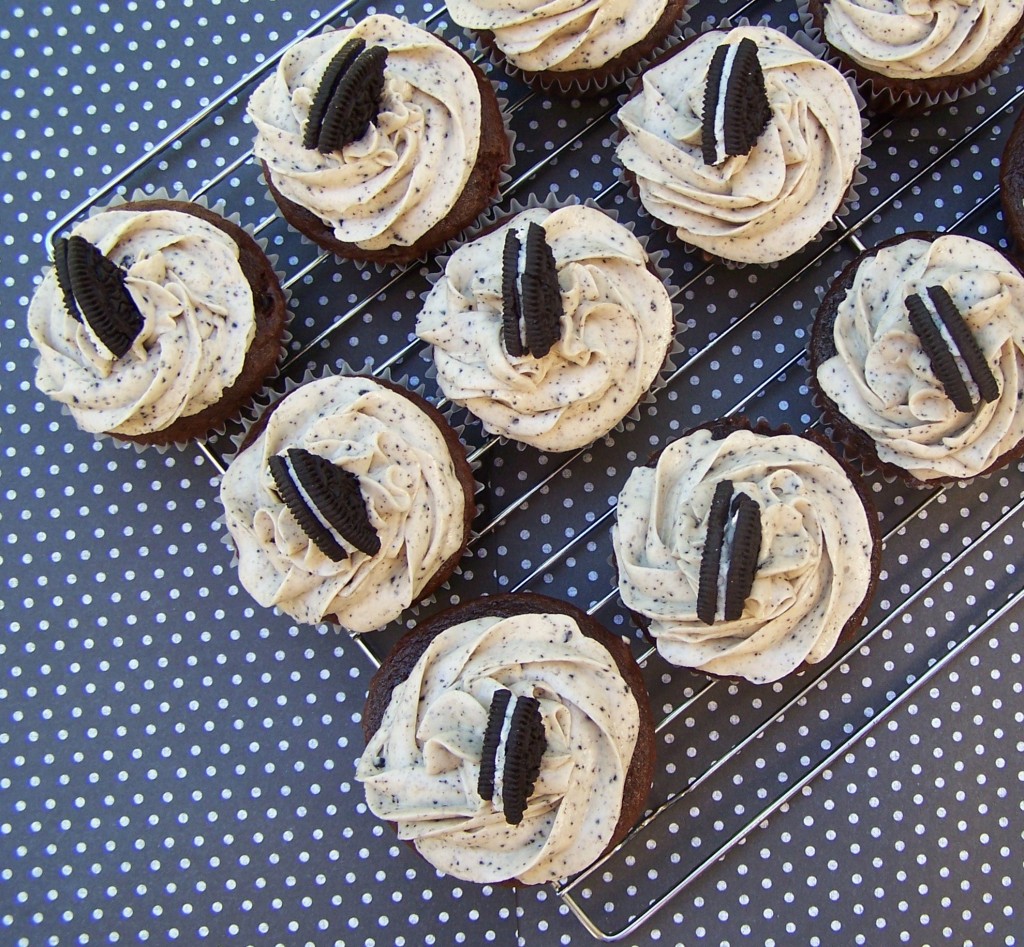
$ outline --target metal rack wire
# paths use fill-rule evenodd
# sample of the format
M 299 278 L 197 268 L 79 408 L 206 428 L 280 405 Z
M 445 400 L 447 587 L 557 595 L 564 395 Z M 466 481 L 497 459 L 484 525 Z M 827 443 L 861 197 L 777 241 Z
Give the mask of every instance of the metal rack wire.
M 737 845 L 811 781 L 838 760 L 1021 601 L 1024 590 L 1016 590 L 919 675 L 910 675 L 881 710 L 853 729 L 692 864 L 663 884 L 661 891 L 630 910 L 623 923 L 601 925 L 596 919 L 585 895 L 589 885 L 630 848 L 663 831 L 665 821 L 693 792 L 728 773 L 730 764 L 849 661 L 854 652 L 867 646 L 968 558 L 1024 512 L 1023 497 L 902 598 L 900 603 L 859 635 L 856 642 L 805 673 L 798 686 L 744 735 L 700 772 L 690 775 L 683 788 L 658 803 L 615 850 L 575 877 L 554 886 L 555 891 L 593 937 L 610 942 L 627 937 Z M 670 388 L 699 370 L 754 318 L 843 246 L 857 253 L 865 248 L 858 234 L 979 136 L 1024 98 L 1024 89 L 1018 89 L 969 129 L 869 208 L 862 207 L 853 220 L 837 218 L 808 260 L 706 342 L 692 351 L 664 382 Z M 230 107 L 274 67 L 290 46 L 291 42 L 276 51 L 58 221 L 47 235 L 47 243 L 90 209 L 101 205 L 180 141 Z M 596 127 L 609 125 L 615 102 L 588 116 L 551 149 L 504 185 L 501 200 L 523 195 L 538 174 L 569 153 Z M 408 280 L 411 268 L 399 269 L 364 295 L 318 333 L 289 353 L 283 372 L 316 355 L 319 346 L 363 315 L 380 295 Z M 587 452 L 583 450 L 555 458 L 547 471 L 477 526 L 472 543 L 479 543 L 540 494 L 565 471 L 571 470 Z M 614 511 L 610 508 L 594 516 L 587 525 L 506 590 L 519 591 L 536 585 L 550 570 L 565 562 L 577 547 L 607 534 Z M 738 399 L 725 414 L 747 412 L 763 394 L 800 366 L 807 353 L 802 348 L 785 354 L 781 364 Z M 656 728 L 660 734 L 727 684 L 711 679 L 695 687 L 660 718 Z M 885 530 L 886 545 L 924 515 L 945 490 L 921 491 L 918 502 Z M 193 200 L 210 193 L 252 159 L 251 147 L 228 160 L 221 169 L 191 192 Z M 339 21 L 362 5 L 358 0 L 344 0 L 322 15 L 292 43 Z M 415 338 L 372 365 L 374 374 L 386 373 L 423 347 Z M 320 253 L 289 276 L 285 285 L 291 287 L 314 276 L 331 255 Z M 698 288 L 707 275 L 721 266 L 712 263 L 697 265 L 676 292 L 678 298 Z M 947 229 L 956 229 L 990 208 L 998 193 L 997 189 L 985 194 Z M 226 467 L 218 443 L 206 443 L 197 445 L 214 468 L 222 473 Z M 513 117 L 527 110 L 539 97 L 528 90 L 507 107 Z M 589 613 L 597 616 L 615 603 L 618 593 L 613 589 L 589 606 Z M 608 203 L 624 189 L 618 179 L 594 198 L 599 205 Z M 500 442 L 494 437 L 484 439 L 469 454 L 477 462 Z M 734 19 L 757 10 L 759 0 L 751 0 L 728 12 Z M 362 637 L 355 639 L 373 665 L 379 664 L 380 657 Z M 273 212 L 253 225 L 258 236 L 279 218 Z M 427 26 L 436 25 L 445 12 L 442 6 L 425 17 Z M 657 652 L 650 646 L 636 656 L 647 667 Z M 877 140 L 889 126 L 889 122 L 873 130 Z

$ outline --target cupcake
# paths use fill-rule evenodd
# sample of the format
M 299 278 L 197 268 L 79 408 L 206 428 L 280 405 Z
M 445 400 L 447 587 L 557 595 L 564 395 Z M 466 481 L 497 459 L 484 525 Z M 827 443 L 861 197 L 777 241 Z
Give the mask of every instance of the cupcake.
M 647 466 L 634 469 L 619 495 L 612 536 L 620 596 L 668 662 L 718 676 L 737 677 L 765 684 L 828 657 L 843 633 L 860 627 L 879 574 L 880 541 L 876 518 L 859 478 L 833 455 L 823 439 L 746 425 L 741 419 L 699 427 L 666 446 Z
M 1000 168 L 1000 194 L 1007 231 L 1014 243 L 1019 258 L 1024 256 L 1024 109 L 1018 116 L 1003 153 Z
M 802 13 L 810 28 L 823 39 L 839 67 L 854 74 L 871 108 L 877 111 L 911 112 L 956 99 L 959 95 L 975 91 L 1012 57 L 1024 31 L 1024 0 L 885 0 L 805 0 Z
M 861 254 L 844 269 L 825 295 L 814 321 L 809 345 L 811 380 L 837 437 L 862 459 L 916 487 L 964 480 L 996 469 L 1024 455 L 1024 277 L 1016 265 L 987 244 L 964 236 L 920 233 L 901 235 Z
M 289 49 L 273 73 L 254 91 L 247 108 L 257 130 L 254 151 L 275 201 L 290 224 L 320 246 L 344 258 L 385 263 L 409 262 L 448 241 L 474 220 L 497 193 L 502 168 L 510 162 L 510 143 L 492 86 L 470 61 L 435 35 L 388 15 L 373 15 L 349 27 L 304 39 Z
M 633 94 L 618 111 L 621 135 L 616 154 L 645 209 L 683 240 L 710 255 L 734 262 L 766 264 L 788 258 L 813 240 L 845 202 L 861 157 L 862 125 L 856 97 L 840 73 L 779 31 L 761 25 L 712 30 L 693 36 L 667 58 L 642 74 Z
M 417 320 L 416 334 L 431 345 L 438 383 L 447 398 L 467 408 L 492 433 L 548 451 L 565 451 L 580 448 L 607 434 L 632 410 L 659 375 L 674 335 L 674 313 L 664 281 L 654 270 L 641 242 L 627 229 L 596 208 L 572 205 L 553 210 L 539 207 L 523 211 L 455 251 L 428 296 Z
M 334 622 L 355 633 L 377 630 L 400 616 L 410 605 L 432 594 L 451 575 L 466 546 L 475 509 L 473 477 L 460 441 L 440 413 L 417 395 L 397 385 L 364 376 L 334 376 L 311 381 L 291 391 L 269 409 L 252 428 L 222 479 L 220 496 L 242 586 L 263 606 L 274 606 L 300 623 Z
M 612 83 L 622 81 L 676 31 L 688 18 L 684 12 L 693 0 L 572 0 L 554 5 L 546 0 L 530 0 L 502 6 L 483 0 L 450 0 L 446 8 L 457 25 L 476 31 L 480 41 L 506 63 L 522 73 L 526 81 L 547 90 L 569 93 L 598 93 Z
M 68 237 L 56 240 L 54 267 L 46 273 L 29 304 L 29 334 L 39 354 L 35 378 L 38 389 L 67 408 L 81 430 L 143 445 L 166 445 L 205 436 L 237 415 L 276 370 L 286 323 L 286 300 L 270 261 L 247 231 L 201 205 L 177 200 L 135 200 L 103 211 L 75 226 Z
M 437 869 L 462 880 L 484 883 L 555 881 L 581 871 L 619 842 L 642 815 L 654 773 L 654 728 L 643 679 L 627 646 L 585 613 L 566 603 L 531 593 L 490 596 L 446 610 L 415 628 L 396 644 L 371 682 L 363 718 L 367 745 L 357 765 L 356 778 L 364 783 L 368 806 L 375 815 L 395 824 L 400 839 L 407 840 Z

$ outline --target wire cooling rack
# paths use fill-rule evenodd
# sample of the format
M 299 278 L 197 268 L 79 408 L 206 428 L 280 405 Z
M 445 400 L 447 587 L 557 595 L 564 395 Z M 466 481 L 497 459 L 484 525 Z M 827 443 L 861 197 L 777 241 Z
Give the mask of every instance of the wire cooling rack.
M 138 187 L 151 190 L 172 181 L 193 199 L 220 200 L 276 252 L 296 315 L 282 376 L 292 379 L 346 361 L 418 386 L 459 425 L 484 488 L 469 561 L 447 589 L 451 601 L 491 591 L 537 590 L 590 603 L 587 611 L 628 637 L 645 672 L 658 722 L 660 764 L 647 815 L 619 846 L 586 871 L 553 887 L 593 937 L 608 941 L 624 939 L 832 765 L 1020 603 L 1024 594 L 1010 569 L 973 602 L 974 619 L 908 654 L 897 632 L 914 604 L 938 595 L 955 570 L 992 560 L 991 548 L 1024 514 L 1020 470 L 965 487 L 910 491 L 877 478 L 870 480 L 884 528 L 884 570 L 875 603 L 856 641 L 801 675 L 769 687 L 737 684 L 667 667 L 631 628 L 613 587 L 609 535 L 616 493 L 633 465 L 686 428 L 719 415 L 746 413 L 803 429 L 821 426 L 804 381 L 804 340 L 820 291 L 845 262 L 868 245 L 907 228 L 958 231 L 998 242 L 996 166 L 1003 139 L 1024 91 L 1009 73 L 985 93 L 915 124 L 897 120 L 872 124 L 858 203 L 806 251 L 775 267 L 730 269 L 686 251 L 643 216 L 612 169 L 615 97 L 583 102 L 551 100 L 511 80 L 502 82 L 512 129 L 517 133 L 516 162 L 501 190 L 502 207 L 533 195 L 590 198 L 632 225 L 673 272 L 682 314 L 675 365 L 658 394 L 607 440 L 584 450 L 549 457 L 494 439 L 437 395 L 412 328 L 431 263 L 387 270 L 341 263 L 292 234 L 266 200 L 243 119 L 247 94 L 283 57 L 285 45 L 68 213 L 47 235 L 48 243 L 86 212 Z M 776 25 L 795 31 L 793 12 L 774 3 L 698 3 L 691 11 L 694 20 L 767 16 Z M 470 41 L 446 20 L 444 8 L 423 4 L 424 24 L 473 53 Z M 985 508 L 974 535 L 953 535 L 940 510 Z M 302 36 L 373 9 L 351 0 L 324 13 Z M 403 628 L 396 627 L 357 642 L 375 666 Z M 234 447 L 224 435 L 197 447 L 220 473 Z M 845 688 L 839 703 L 820 694 Z M 851 667 L 869 675 L 850 685 Z

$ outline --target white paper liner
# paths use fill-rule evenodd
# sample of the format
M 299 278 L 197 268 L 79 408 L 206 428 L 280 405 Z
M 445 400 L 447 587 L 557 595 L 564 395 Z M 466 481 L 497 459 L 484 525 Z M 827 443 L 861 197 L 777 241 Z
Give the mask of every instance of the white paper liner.
M 651 222 L 653 227 L 684 247 L 686 251 L 710 262 L 724 265 L 730 269 L 742 269 L 748 266 L 774 268 L 812 245 L 824 239 L 824 234 L 838 227 L 837 219 L 847 216 L 860 199 L 857 188 L 867 182 L 862 169 L 873 167 L 875 163 L 866 153 L 871 144 L 871 138 L 867 130 L 867 120 L 864 116 L 865 101 L 851 75 L 836 70 L 850 88 L 861 115 L 861 152 L 849 186 L 840 204 L 813 237 L 785 258 L 765 263 L 751 263 L 733 260 L 695 246 L 678 234 L 677 229 L 651 213 L 642 202 L 635 176 L 623 166 L 615 153 L 619 177 L 624 183 L 640 214 Z M 704 21 L 697 30 L 689 28 L 684 31 L 684 42 L 688 42 L 698 35 L 717 30 L 730 30 L 737 27 L 763 26 L 788 36 L 787 30 L 770 23 L 766 17 L 754 24 L 742 16 L 734 22 L 728 18 L 717 21 Z M 790 38 L 818 59 L 824 59 L 824 47 L 801 30 Z M 643 79 L 643 72 L 632 80 L 629 88 L 619 99 L 619 109 L 632 97 Z M 616 130 L 615 141 L 621 140 L 625 133 L 617 110 L 611 117 Z M 661 60 L 651 64 L 651 69 L 668 61 L 677 50 L 673 50 Z
M 234 452 L 221 458 L 225 468 L 243 451 L 242 446 L 253 428 L 270 408 L 307 383 L 335 376 L 369 376 L 406 389 L 429 403 L 424 385 L 411 386 L 406 375 L 393 379 L 389 367 L 376 372 L 372 357 L 367 357 L 361 368 L 356 369 L 341 358 L 336 361 L 334 367 L 308 368 L 300 379 L 283 378 L 283 391 L 267 386 L 257 395 L 242 421 L 241 430 L 229 436 Z M 368 632 L 355 632 L 341 625 L 326 621 L 314 623 L 316 627 L 322 626 L 342 630 L 354 638 L 363 635 L 372 635 L 419 615 L 421 608 L 435 603 L 442 592 L 451 592 L 451 579 L 462 574 L 462 560 L 472 555 L 470 547 L 478 535 L 471 524 L 460 557 L 446 580 L 430 594 L 414 600 L 402 613 L 386 626 Z M 223 510 L 215 521 L 215 528 L 221 528 L 221 541 L 231 552 L 230 567 L 237 572 L 238 560 L 234 543 Z M 464 425 L 452 420 L 451 412 L 434 407 L 442 414 L 465 450 Z M 472 458 L 468 449 L 465 454 L 474 478 L 473 488 L 474 496 L 478 496 L 484 488 L 477 475 L 481 462 Z M 482 503 L 476 502 L 474 514 L 474 523 L 481 512 Z M 296 620 L 274 605 L 275 613 Z
M 667 379 L 676 369 L 674 357 L 684 350 L 678 336 L 687 328 L 679 318 L 683 305 L 678 300 L 682 292 L 673 282 L 673 271 L 662 263 L 668 254 L 662 250 L 651 252 L 647 249 L 648 237 L 634 234 L 634 222 L 621 223 L 638 241 L 647 256 L 649 267 L 665 287 L 669 297 L 675 326 L 671 340 L 657 375 L 639 399 L 614 426 L 605 432 L 597 435 L 585 445 L 554 453 L 568 453 L 585 449 L 598 441 L 625 430 L 627 422 L 639 422 L 642 406 L 655 403 L 655 394 L 667 384 Z M 563 199 L 549 192 L 543 201 L 531 192 L 525 204 L 515 199 L 510 201 L 508 209 L 493 208 L 465 234 L 464 244 L 471 243 L 486 232 L 507 222 L 524 211 L 539 207 L 551 211 L 564 207 L 580 205 L 598 210 L 618 224 L 617 210 L 602 207 L 592 198 L 582 201 L 574 195 Z M 444 276 L 451 253 L 437 256 L 435 261 L 437 268 L 426 274 L 432 288 Z M 429 363 L 425 375 L 437 383 L 436 367 L 432 355 L 434 348 L 424 342 L 423 358 Z M 500 443 L 515 442 L 520 448 L 540 450 L 507 435 L 488 432 L 488 436 L 497 438 Z M 458 404 L 459 409 L 486 431 L 482 422 L 464 405 Z M 420 295 L 425 302 L 430 289 Z
M 221 198 L 211 205 L 205 194 L 192 198 L 186 190 L 172 192 L 162 186 L 150 191 L 137 187 L 127 196 L 119 193 L 112 196 L 107 204 L 98 204 L 89 208 L 85 218 L 91 218 L 130 202 L 165 200 L 198 205 L 243 229 L 254 241 L 269 261 L 284 297 L 285 309 L 285 320 L 274 370 L 264 378 L 264 387 L 279 375 L 292 336 L 289 327 L 293 313 L 290 307 L 291 293 L 285 283 L 285 274 L 277 268 L 278 256 L 267 252 L 268 240 L 256 235 L 254 225 L 244 224 L 237 212 L 226 213 L 226 202 Z M 163 453 L 172 447 L 182 452 L 194 444 L 225 435 L 228 423 L 238 420 L 240 415 L 224 418 L 201 436 L 164 444 L 145 444 L 121 438 L 109 432 L 94 432 L 93 437 L 122 449 L 133 449 L 138 453 L 153 451 Z M 75 423 L 69 405 L 61 403 L 61 412 Z M 39 362 L 38 354 L 32 363 L 34 375 Z M 52 267 L 52 262 L 42 269 L 45 276 Z M 74 221 L 68 229 L 73 230 L 78 221 Z
M 1008 72 L 1020 49 L 1019 44 L 987 73 L 953 88 L 932 92 L 922 87 L 915 92 L 905 88 L 897 89 L 892 87 L 887 77 L 873 73 L 866 67 L 843 55 L 827 41 L 822 29 L 816 24 L 809 10 L 808 0 L 796 0 L 798 14 L 805 33 L 821 46 L 823 51 L 820 57 L 843 73 L 856 87 L 866 103 L 866 108 L 874 113 L 902 116 L 917 114 L 939 105 L 944 106 L 972 95 L 989 85 L 996 78 Z M 953 75 L 936 78 L 955 81 L 957 77 Z
M 573 79 L 561 75 L 556 71 L 532 72 L 515 65 L 505 55 L 491 32 L 467 29 L 469 34 L 487 54 L 491 62 L 508 74 L 512 78 L 546 94 L 566 98 L 598 98 L 642 72 L 652 62 L 681 40 L 684 26 L 690 21 L 689 9 L 697 0 L 686 0 L 680 16 L 650 50 L 642 55 L 632 65 L 623 65 L 606 73 L 607 64 L 595 68 L 588 77 Z
M 299 236 L 302 243 L 315 247 L 321 252 L 326 252 L 340 262 L 352 263 L 359 270 L 372 265 L 379 274 L 390 267 L 405 269 L 426 262 L 432 254 L 447 249 L 461 239 L 464 233 L 500 199 L 512 179 L 511 173 L 516 161 L 515 154 L 516 134 L 511 127 L 511 115 L 508 100 L 498 94 L 497 83 L 484 73 L 495 96 L 502 119 L 506 139 L 508 143 L 508 161 L 500 167 L 496 189 L 475 219 L 456 235 L 407 259 L 382 261 L 359 259 L 338 254 L 285 221 L 290 230 Z M 428 32 L 447 43 L 468 60 L 459 37 L 449 38 L 434 32 L 422 21 L 411 22 L 406 17 L 397 17 L 408 24 Z M 280 209 L 269 187 L 265 172 L 260 162 L 256 162 L 258 182 L 264 186 L 264 197 L 280 214 Z M 326 26 L 319 35 L 353 27 L 360 21 L 349 16 L 343 25 L 338 27 Z

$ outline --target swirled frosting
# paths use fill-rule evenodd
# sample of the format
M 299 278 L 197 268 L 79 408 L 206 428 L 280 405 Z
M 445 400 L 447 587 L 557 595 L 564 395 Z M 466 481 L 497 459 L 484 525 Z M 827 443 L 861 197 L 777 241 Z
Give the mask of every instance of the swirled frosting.
M 399 838 L 412 840 L 419 852 L 438 869 L 459 878 L 484 883 L 516 879 L 530 884 L 561 879 L 591 864 L 607 847 L 620 816 L 623 786 L 640 730 L 637 700 L 605 647 L 582 633 L 573 618 L 558 614 L 528 614 L 505 618 L 482 618 L 451 626 L 432 641 L 407 678 L 395 688 L 381 724 L 357 764 L 357 778 L 364 783 L 369 808 L 379 817 L 397 823 Z M 539 700 L 547 744 L 536 785 L 520 825 L 507 824 L 498 799 L 483 801 L 476 793 L 485 727 L 492 695 L 500 688 Z
M 552 452 L 580 448 L 609 432 L 634 406 L 656 378 L 673 336 L 674 318 L 666 287 L 647 267 L 647 256 L 641 244 L 629 231 L 598 210 L 575 205 L 552 211 L 538 208 L 523 212 L 504 226 L 458 249 L 447 262 L 444 276 L 435 284 L 417 320 L 417 334 L 432 345 L 438 381 L 447 398 L 466 406 L 490 431 Z M 507 229 L 513 227 L 522 238 L 530 221 L 542 226 L 556 263 L 563 310 L 561 337 L 543 358 L 509 356 L 502 341 L 502 249 Z
M 668 0 L 564 0 L 555 4 L 547 0 L 516 0 L 500 3 L 489 0 L 449 0 L 448 9 L 453 20 L 461 26 L 492 33 L 496 44 L 508 61 L 524 71 L 536 72 L 547 71 L 559 72 L 596 69 L 647 37 L 660 18 Z
M 977 69 L 1003 42 L 1024 14 L 1024 0 L 828 0 L 825 7 L 824 30 L 827 41 L 850 59 L 874 73 L 894 79 L 909 80 L 964 74 Z
M 619 495 L 613 541 L 621 598 L 628 608 L 650 619 L 649 629 L 662 656 L 671 663 L 763 683 L 779 679 L 805 662 L 818 663 L 832 650 L 842 629 L 859 608 L 871 588 L 873 539 L 867 513 L 857 491 L 837 461 L 813 441 L 794 435 L 765 436 L 741 429 L 717 440 L 704 428 L 668 444 L 653 467 L 635 468 Z M 756 575 L 739 620 L 705 624 L 697 618 L 697 592 L 709 510 L 717 483 L 726 478 L 761 507 L 762 536 Z
M 246 589 L 262 606 L 274 606 L 299 621 L 315 623 L 329 617 L 355 633 L 376 630 L 399 616 L 418 596 L 444 563 L 460 549 L 465 539 L 465 494 L 443 434 L 431 418 L 409 398 L 368 378 L 339 376 L 307 383 L 288 394 L 274 409 L 262 434 L 229 465 L 219 493 L 238 559 L 239 578 Z M 381 541 L 380 552 L 371 556 L 352 547 L 343 561 L 332 562 L 303 531 L 275 489 L 267 459 L 297 446 L 357 475 L 370 520 Z
M 994 248 L 970 238 L 945 234 L 932 241 L 913 238 L 891 245 L 864 259 L 837 311 L 832 333 L 837 354 L 817 367 L 817 383 L 846 419 L 873 438 L 880 460 L 903 468 L 921 481 L 942 477 L 969 478 L 982 472 L 1024 437 L 1024 276 Z M 946 394 L 909 322 L 904 299 L 935 285 L 945 288 L 970 329 L 999 385 L 999 398 L 993 402 L 978 401 L 972 413 L 959 412 Z
M 256 328 L 251 287 L 239 263 L 238 245 L 228 234 L 194 215 L 174 210 L 107 210 L 77 225 L 71 233 L 87 240 L 126 271 L 126 287 L 145 321 L 130 350 L 117 359 L 85 322 L 76 321 L 68 311 L 53 271 L 48 272 L 30 302 L 28 320 L 30 335 L 39 353 L 35 384 L 48 396 L 66 405 L 80 428 L 88 432 L 133 436 L 164 430 L 180 418 L 190 416 L 217 402 L 240 374 Z
M 247 108 L 257 129 L 255 156 L 266 164 L 274 187 L 286 198 L 312 211 L 332 228 L 337 239 L 370 250 L 411 245 L 448 214 L 460 196 L 476 162 L 481 133 L 481 103 L 479 87 L 468 62 L 434 35 L 388 15 L 373 15 L 350 27 L 308 38 L 287 51 L 274 73 L 254 91 Z M 388 50 L 380 112 L 361 138 L 327 155 L 302 146 L 303 129 L 321 77 L 336 51 L 351 38 L 362 38 L 368 46 L 381 45 Z
M 681 239 L 728 260 L 762 264 L 784 259 L 812 240 L 840 206 L 852 182 L 861 154 L 861 121 L 855 96 L 839 72 L 775 29 L 749 26 L 700 34 L 663 64 L 644 73 L 641 91 L 624 104 L 617 114 L 625 133 L 617 148 L 618 159 L 635 177 L 642 205 L 654 216 L 674 228 Z M 748 155 L 730 157 L 717 167 L 704 164 L 701 151 L 703 101 L 707 72 L 715 49 L 722 43 L 738 44 L 745 36 L 756 42 L 771 110 L 771 120 Z

